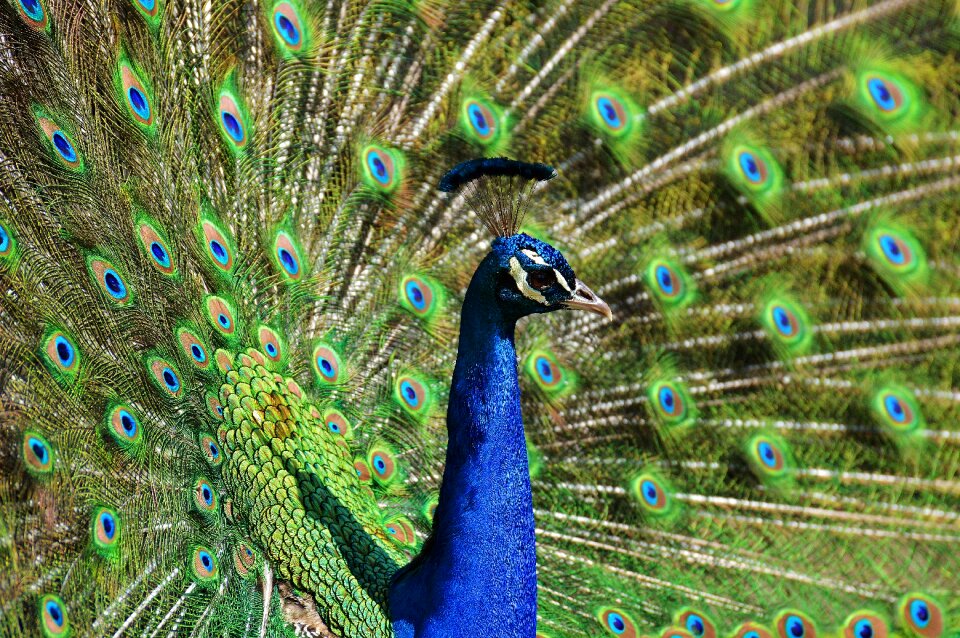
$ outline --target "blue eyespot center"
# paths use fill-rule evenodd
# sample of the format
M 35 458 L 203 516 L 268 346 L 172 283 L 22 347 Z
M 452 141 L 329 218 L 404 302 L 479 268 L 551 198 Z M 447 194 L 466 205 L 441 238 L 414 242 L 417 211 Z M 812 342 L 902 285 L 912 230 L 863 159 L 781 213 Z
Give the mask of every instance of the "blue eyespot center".
M 168 367 L 163 369 L 162 374 L 163 381 L 168 389 L 172 392 L 178 391 L 180 387 L 180 383 L 178 378 L 171 368 Z
M 300 42 L 301 37 L 299 31 L 290 19 L 278 11 L 275 15 L 275 25 L 282 39 L 290 46 L 297 46 Z
M 928 606 L 924 601 L 918 600 L 913 600 L 910 604 L 909 610 L 912 619 L 918 627 L 925 628 L 930 621 L 930 611 Z
M 408 281 L 405 286 L 406 294 L 412 305 L 418 310 L 424 310 L 426 307 L 426 297 L 417 282 L 413 281 Z
M 695 615 L 691 615 L 687 618 L 686 627 L 690 632 L 696 636 L 702 636 L 705 630 L 705 627 L 701 618 Z
M 43 9 L 39 1 L 40 0 L 20 0 L 20 4 L 24 11 L 30 19 L 36 22 L 40 22 L 43 18 Z
M 901 423 L 905 421 L 907 415 L 902 403 L 898 398 L 891 394 L 886 396 L 884 399 L 884 406 L 889 416 L 896 422 Z
M 898 106 L 886 82 L 878 78 L 871 78 L 868 82 L 868 89 L 873 100 L 880 109 L 887 112 L 894 110 Z
M 749 633 L 744 634 L 743 638 L 760 638 L 760 637 L 758 633 L 754 631 L 747 632 Z
M 787 620 L 786 625 L 789 633 L 796 638 L 801 638 L 804 636 L 805 630 L 804 624 L 802 620 L 795 616 L 790 616 Z
M 655 484 L 649 480 L 644 480 L 641 484 L 641 492 L 646 502 L 651 505 L 657 505 L 659 493 Z
M 56 131 L 52 136 L 53 143 L 60 154 L 67 162 L 72 163 L 77 160 L 77 155 L 72 145 L 65 135 L 60 131 Z
M 191 344 L 191 354 L 195 360 L 201 363 L 206 360 L 206 355 L 202 348 L 197 344 Z
M 403 399 L 410 407 L 417 407 L 421 403 L 416 390 L 409 381 L 403 381 L 400 388 Z
M 128 90 L 128 96 L 130 104 L 136 114 L 141 118 L 145 120 L 149 119 L 151 113 L 149 103 L 145 95 L 136 87 L 130 87 Z
M 666 266 L 661 265 L 656 267 L 655 274 L 656 279 L 662 291 L 666 294 L 670 295 L 675 292 L 675 287 L 673 275 Z
M 331 421 L 327 423 L 329 428 L 333 433 L 340 433 L 340 428 L 335 422 Z
M 155 261 L 164 267 L 169 267 L 170 263 L 168 254 L 164 247 L 158 242 L 155 241 L 151 243 L 150 249 Z
M 237 118 L 231 113 L 227 111 L 222 111 L 221 116 L 223 124 L 229 136 L 234 142 L 239 143 L 243 141 L 244 137 L 243 129 Z
M 0 224 L 0 253 L 6 251 L 9 246 L 10 242 L 9 236 L 5 228 Z
M 869 620 L 862 619 L 856 623 L 854 629 L 854 634 L 859 638 L 873 638 L 874 632 L 872 625 Z
M 277 352 L 277 350 L 276 346 L 272 343 L 267 343 L 265 349 L 267 352 L 271 357 L 276 356 Z
M 120 413 L 120 423 L 124 431 L 128 436 L 132 436 L 135 434 L 137 425 L 135 420 L 129 412 L 122 410 Z
M 671 413 L 673 412 L 676 406 L 676 400 L 674 391 L 670 388 L 665 386 L 658 391 L 658 398 L 661 406 L 666 412 Z
M 221 313 L 218 316 L 218 322 L 223 328 L 228 329 L 230 326 L 230 320 L 225 314 Z
M 37 459 L 42 464 L 47 464 L 48 454 L 46 445 L 38 439 L 31 437 L 28 442 L 31 450 Z
M 622 616 L 615 612 L 610 612 L 607 617 L 607 622 L 610 629 L 617 634 L 621 634 L 625 632 L 626 628 L 626 623 Z
M 109 269 L 104 272 L 104 284 L 109 294 L 116 299 L 123 299 L 126 295 L 126 288 L 119 276 L 114 270 Z
M 386 464 L 382 457 L 376 456 L 374 459 L 374 465 L 379 473 L 383 473 L 386 469 Z
M 103 512 L 100 517 L 101 525 L 103 532 L 107 539 L 111 539 L 114 537 L 116 529 L 113 517 L 109 512 Z
M 219 451 L 216 445 L 212 442 L 210 442 L 208 446 L 211 455 L 215 460 L 219 455 Z
M 64 622 L 64 616 L 58 603 L 54 601 L 46 601 L 45 608 L 47 614 L 50 618 L 58 627 L 62 627 Z
M 61 365 L 68 368 L 74 362 L 75 355 L 73 346 L 62 336 L 58 336 L 55 340 L 55 345 L 58 358 Z
M 490 133 L 490 128 L 486 118 L 483 113 L 482 109 L 477 104 L 471 104 L 468 109 L 469 116 L 478 134 L 485 136 Z
M 902 265 L 906 262 L 907 256 L 896 239 L 886 233 L 879 236 L 879 243 L 885 257 L 892 263 L 896 265 Z
M 209 242 L 211 253 L 217 262 L 225 266 L 229 260 L 229 254 L 223 245 L 218 241 L 214 239 Z
M 752 153 L 743 150 L 738 157 L 739 164 L 744 174 L 748 180 L 754 183 L 758 183 L 762 181 L 763 177 L 757 159 Z
M 295 275 L 299 270 L 299 265 L 290 252 L 286 248 L 280 247 L 278 250 L 278 256 L 283 267 L 291 275 Z
M 155 7 L 155 0 L 137 0 L 138 4 L 140 4 L 142 8 L 148 12 L 152 12 Z
M 780 306 L 775 306 L 772 312 L 775 325 L 778 331 L 785 336 L 792 336 L 795 332 L 795 327 L 787 310 Z
M 200 560 L 203 566 L 208 570 L 212 567 L 212 559 L 210 555 L 206 552 L 200 552 Z
M 604 97 L 600 97 L 597 101 L 597 108 L 604 122 L 612 128 L 617 129 L 624 125 L 617 110 L 610 98 Z

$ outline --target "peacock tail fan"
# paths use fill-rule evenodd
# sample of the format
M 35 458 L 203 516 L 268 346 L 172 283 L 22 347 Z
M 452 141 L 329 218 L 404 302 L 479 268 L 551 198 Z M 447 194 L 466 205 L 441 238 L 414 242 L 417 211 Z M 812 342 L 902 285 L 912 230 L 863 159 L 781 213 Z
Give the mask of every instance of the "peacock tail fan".
M 561 313 L 522 321 L 516 335 L 536 520 L 540 635 L 775 638 L 949 636 L 960 630 L 960 225 L 956 221 L 960 158 L 956 5 L 938 0 L 817 1 L 685 0 L 331 2 L 151 0 L 2 0 L 0 21 L 0 636 L 392 636 L 385 602 L 391 577 L 429 538 L 444 463 L 447 395 L 465 286 L 493 240 L 474 213 L 497 235 L 523 230 L 554 244 L 613 309 L 616 321 Z M 458 197 L 436 186 L 457 165 Z M 530 161 L 532 181 L 501 155 Z

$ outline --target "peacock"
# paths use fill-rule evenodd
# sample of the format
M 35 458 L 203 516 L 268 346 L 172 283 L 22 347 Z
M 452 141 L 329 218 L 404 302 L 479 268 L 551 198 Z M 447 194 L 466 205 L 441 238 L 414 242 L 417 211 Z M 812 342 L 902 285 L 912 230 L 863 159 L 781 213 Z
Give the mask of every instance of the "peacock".
M 952 638 L 960 633 L 960 6 L 950 0 L 476 0 L 1 0 L 0 10 L 0 636 L 66 637 L 559 638 Z

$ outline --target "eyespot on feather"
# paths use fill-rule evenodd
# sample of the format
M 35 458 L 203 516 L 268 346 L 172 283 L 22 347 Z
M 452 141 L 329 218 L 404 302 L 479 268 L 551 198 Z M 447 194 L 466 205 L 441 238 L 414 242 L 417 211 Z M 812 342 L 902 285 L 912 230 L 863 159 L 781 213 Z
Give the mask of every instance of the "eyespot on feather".
M 538 350 L 533 352 L 528 356 L 525 367 L 528 375 L 541 389 L 549 393 L 555 393 L 563 389 L 565 373 L 552 353 L 544 350 Z
M 120 537 L 120 522 L 118 513 L 112 508 L 102 506 L 95 509 L 91 521 L 91 533 L 93 544 L 97 551 L 103 555 L 113 556 L 116 552 Z
M 769 629 L 762 625 L 752 622 L 747 622 L 738 626 L 737 628 L 731 636 L 731 638 L 773 638 L 773 636 Z
M 888 638 L 889 634 L 889 625 L 886 619 L 874 612 L 869 610 L 860 610 L 850 615 L 846 618 L 842 627 L 842 638 Z
M 650 473 L 642 473 L 632 481 L 632 492 L 645 513 L 654 517 L 661 517 L 670 513 L 672 509 L 672 500 L 670 491 L 661 478 Z
M 701 611 L 692 609 L 684 609 L 674 616 L 674 625 L 685 628 L 694 638 L 717 638 L 716 624 L 706 614 Z
M 196 480 L 193 489 L 193 498 L 195 506 L 200 513 L 207 515 L 211 514 L 216 511 L 218 503 L 218 499 L 217 495 L 209 481 L 201 477 Z
M 372 479 L 372 474 L 369 464 L 363 459 L 354 459 L 354 469 L 361 483 L 369 483 Z
M 230 303 L 221 297 L 210 295 L 206 299 L 207 318 L 211 325 L 219 332 L 225 336 L 231 337 L 236 333 L 237 328 L 234 311 Z
M 287 50 L 294 53 L 298 53 L 303 49 L 306 38 L 302 20 L 298 11 L 289 2 L 280 2 L 273 8 L 271 23 L 278 42 Z
M 130 2 L 149 18 L 154 18 L 158 15 L 160 6 L 160 0 L 132 0 Z
M 926 594 L 916 592 L 908 594 L 901 599 L 898 605 L 898 624 L 910 634 L 922 638 L 939 638 L 944 635 L 945 623 L 945 618 L 944 610 L 940 603 Z
M 694 403 L 685 387 L 677 381 L 655 381 L 648 387 L 647 398 L 657 420 L 664 425 L 673 428 L 677 428 L 689 426 L 696 420 L 698 413 Z
M 371 469 L 373 478 L 380 484 L 389 484 L 395 476 L 396 466 L 395 457 L 391 451 L 381 447 L 374 447 L 368 454 L 368 464 Z
M 233 554 L 234 567 L 237 572 L 242 578 L 247 579 L 251 577 L 252 571 L 256 564 L 257 558 L 256 552 L 246 543 L 241 543 L 234 547 Z
M 817 630 L 812 620 L 806 615 L 796 610 L 786 610 L 777 614 L 774 625 L 779 638 L 817 638 Z
M 328 431 L 335 435 L 343 437 L 349 437 L 351 433 L 351 425 L 344 415 L 339 411 L 330 409 L 324 412 L 323 421 Z
M 279 338 L 276 332 L 269 327 L 265 326 L 260 326 L 258 332 L 258 337 L 261 351 L 273 362 L 279 362 L 283 357 L 282 349 Z
M 136 414 L 130 406 L 119 404 L 108 410 L 105 418 L 106 432 L 111 436 L 112 440 L 122 448 L 129 449 L 136 448 L 142 440 L 142 427 Z
M 202 584 L 208 584 L 214 581 L 218 578 L 219 572 L 215 555 L 207 548 L 203 546 L 196 546 L 192 552 L 191 569 L 193 575 L 196 581 Z
M 38 605 L 41 630 L 46 638 L 64 638 L 71 633 L 71 628 L 66 607 L 61 599 L 57 596 L 53 594 L 47 594 L 39 598 Z
M 279 231 L 274 243 L 274 256 L 281 273 L 288 279 L 292 281 L 297 281 L 301 279 L 302 275 L 302 271 L 300 253 L 293 240 L 286 232 Z
M 42 0 L 17 0 L 17 8 L 21 17 L 28 26 L 38 31 L 47 31 L 49 26 L 49 16 Z
M 178 398 L 182 395 L 183 389 L 181 381 L 181 376 L 173 364 L 159 357 L 148 357 L 148 368 L 154 381 L 161 390 L 168 396 L 172 398 Z
M 417 316 L 428 317 L 432 314 L 435 308 L 435 296 L 433 286 L 419 276 L 409 275 L 402 279 L 400 287 L 400 297 L 401 305 Z
M 210 365 L 210 359 L 207 353 L 207 348 L 197 335 L 188 328 L 184 327 L 177 330 L 178 340 L 189 361 L 195 365 L 198 369 L 207 369 Z
M 5 261 L 9 263 L 12 259 L 16 252 L 17 243 L 13 235 L 9 226 L 0 220 L 0 265 Z
M 223 456 L 219 446 L 215 440 L 209 435 L 202 435 L 199 442 L 201 450 L 204 454 L 209 464 L 214 467 L 220 466 L 223 460 Z
M 212 222 L 204 219 L 201 223 L 201 231 L 204 241 L 204 247 L 214 266 L 223 271 L 228 272 L 233 268 L 234 262 L 234 256 L 232 246 L 225 233 Z
M 408 413 L 415 416 L 426 414 L 431 404 L 431 396 L 428 389 L 424 383 L 412 374 L 403 374 L 398 377 L 394 387 L 394 396 L 399 405 Z
M 597 611 L 595 616 L 603 629 L 610 635 L 616 636 L 620 638 L 637 638 L 637 633 L 636 624 L 629 614 L 620 608 L 612 607 L 602 607 Z
M 399 185 L 401 180 L 402 158 L 400 152 L 374 144 L 365 147 L 360 154 L 362 165 L 362 175 L 366 184 L 376 190 L 386 193 L 393 192 Z
M 44 343 L 41 353 L 48 368 L 61 382 L 71 383 L 76 377 L 79 366 L 80 357 L 72 338 L 62 331 L 54 329 L 49 331 Z
M 108 301 L 118 305 L 128 305 L 132 298 L 131 292 L 117 268 L 107 260 L 95 257 L 91 257 L 86 261 L 90 274 Z
M 71 170 L 78 171 L 83 169 L 83 161 L 70 136 L 55 122 L 47 117 L 37 116 L 38 123 L 52 150 L 56 159 L 64 166 Z
M 146 128 L 152 127 L 154 123 L 154 112 L 152 107 L 150 94 L 132 67 L 121 62 L 119 74 L 120 78 L 121 99 L 136 124 Z
M 54 467 L 54 453 L 52 447 L 45 437 L 38 432 L 28 429 L 23 435 L 21 451 L 21 455 L 28 473 L 36 477 L 41 478 L 52 474 Z
M 601 131 L 614 137 L 622 137 L 629 133 L 632 115 L 626 102 L 622 97 L 611 91 L 595 91 L 590 97 L 590 112 L 594 123 Z
M 341 362 L 338 354 L 328 344 L 320 343 L 314 348 L 312 360 L 314 371 L 320 384 L 337 384 L 341 379 Z
M 145 220 L 140 220 L 137 226 L 137 232 L 144 252 L 154 267 L 164 275 L 171 276 L 176 273 L 176 264 L 166 241 L 155 227 L 149 222 Z
M 218 123 L 226 139 L 234 149 L 241 150 L 248 144 L 248 137 L 246 120 L 238 101 L 230 92 L 225 90 L 220 95 L 218 103 Z

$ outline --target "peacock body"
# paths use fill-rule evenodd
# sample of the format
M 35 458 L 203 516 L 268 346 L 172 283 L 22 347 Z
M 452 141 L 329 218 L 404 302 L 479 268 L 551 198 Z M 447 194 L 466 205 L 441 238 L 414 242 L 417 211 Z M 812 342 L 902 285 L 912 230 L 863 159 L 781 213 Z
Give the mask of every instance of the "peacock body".
M 2 0 L 0 27 L 0 636 L 331 636 L 355 638 L 425 635 L 622 636 L 774 638 L 948 636 L 960 631 L 960 332 L 960 225 L 956 221 L 959 79 L 957 6 L 940 0 L 519 2 L 228 0 Z M 448 169 L 469 158 L 505 156 L 551 163 L 558 178 L 494 191 L 443 193 L 437 188 Z M 586 312 L 522 317 L 563 306 L 578 289 L 572 267 L 610 305 L 614 322 Z M 528 212 L 523 224 L 488 222 L 500 239 L 482 229 L 475 216 L 522 199 Z M 492 297 L 470 300 L 471 281 L 509 291 L 521 312 L 498 316 Z

